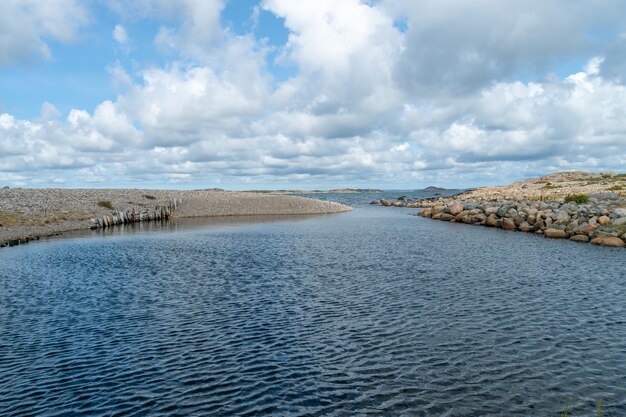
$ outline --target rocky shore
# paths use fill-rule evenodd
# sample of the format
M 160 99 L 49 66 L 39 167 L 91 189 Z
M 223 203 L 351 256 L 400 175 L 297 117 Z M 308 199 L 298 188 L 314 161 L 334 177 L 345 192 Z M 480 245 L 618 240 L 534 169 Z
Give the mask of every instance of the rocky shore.
M 578 171 L 557 173 L 514 183 L 506 186 L 490 187 L 474 189 L 450 198 L 437 198 L 415 201 L 400 200 L 396 201 L 381 200 L 379 204 L 386 206 L 413 207 L 425 208 L 417 215 L 437 220 L 463 223 L 538 234 L 548 238 L 563 239 L 615 247 L 626 247 L 626 175 L 612 172 L 592 173 Z
M 109 227 L 118 224 L 151 221 L 163 221 L 173 217 L 179 218 L 225 216 L 296 215 L 327 214 L 348 211 L 352 208 L 337 203 L 293 196 L 221 191 L 213 189 L 207 190 L 148 190 L 126 189 L 40 189 L 2 188 L 0 192 L 0 247 L 21 244 L 44 237 L 58 235 L 68 231 Z
M 560 201 L 534 201 L 528 200 L 486 203 L 463 201 L 452 201 L 448 204 L 423 209 L 418 215 L 436 220 L 455 222 L 501 228 L 507 230 L 540 234 L 548 238 L 563 239 L 615 247 L 626 247 L 626 198 L 598 199 L 591 198 L 588 204 Z

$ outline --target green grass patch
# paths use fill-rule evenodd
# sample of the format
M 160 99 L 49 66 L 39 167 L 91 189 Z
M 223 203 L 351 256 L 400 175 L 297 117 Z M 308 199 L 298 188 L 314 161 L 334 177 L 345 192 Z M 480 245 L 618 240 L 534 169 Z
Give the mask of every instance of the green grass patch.
M 99 201 L 98 204 L 99 207 L 106 208 L 112 210 L 113 210 L 113 206 L 111 202 L 112 201 L 104 200 L 103 201 Z
M 156 197 L 148 194 L 143 195 L 144 198 L 151 200 L 156 200 Z
M 585 204 L 589 202 L 589 197 L 586 195 L 581 194 L 578 194 L 574 195 L 570 195 L 565 197 L 565 199 L 564 199 L 566 203 L 571 202 L 575 202 L 578 204 Z
M 616 186 L 611 187 L 606 190 L 611 191 L 618 191 L 625 190 L 626 188 L 626 187 L 620 185 L 616 185 Z
M 546 184 L 546 185 L 541 188 L 544 189 L 557 189 L 562 188 L 562 186 L 549 184 Z

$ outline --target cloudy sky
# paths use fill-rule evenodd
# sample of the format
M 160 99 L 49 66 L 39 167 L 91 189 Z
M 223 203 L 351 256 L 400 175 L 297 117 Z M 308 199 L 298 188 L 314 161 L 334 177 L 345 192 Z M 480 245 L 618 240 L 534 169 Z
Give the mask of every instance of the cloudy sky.
M 137 0 L 131 3 L 123 0 L 3 0 L 0 6 L 0 186 L 57 187 L 260 188 L 321 188 L 344 187 L 418 188 L 430 185 L 454 187 L 496 184 L 561 170 L 626 170 L 626 7 L 622 0 L 436 0 Z

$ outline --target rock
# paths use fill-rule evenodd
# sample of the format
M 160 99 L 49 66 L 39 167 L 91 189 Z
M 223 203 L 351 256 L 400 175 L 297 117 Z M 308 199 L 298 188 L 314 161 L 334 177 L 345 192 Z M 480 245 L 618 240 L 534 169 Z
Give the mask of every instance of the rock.
M 537 231 L 544 230 L 547 226 L 545 222 L 543 221 L 538 221 L 534 223 L 533 227 L 533 231 Z
M 426 208 L 417 214 L 423 217 L 431 217 L 432 215 L 432 208 Z
M 496 215 L 497 213 L 498 217 L 504 217 L 508 211 L 509 210 L 509 206 L 508 205 L 504 205 L 498 209 Z
M 481 223 L 481 224 L 485 222 L 487 218 L 484 213 L 478 213 L 480 214 L 473 215 L 472 218 L 472 223 Z
M 582 233 L 587 234 L 589 234 L 593 232 L 597 229 L 598 226 L 595 224 L 588 224 L 583 226 L 581 224 L 581 229 L 579 229 Z
M 470 211 L 468 210 L 464 210 L 462 211 L 456 215 L 455 216 L 455 217 L 457 221 L 461 221 L 464 217 L 469 215 L 470 213 Z
M 622 247 L 626 246 L 626 243 L 621 239 L 617 237 L 612 237 L 605 236 L 607 237 L 597 237 L 591 240 L 592 245 L 593 244 L 613 247 Z
M 377 205 L 381 204 L 381 200 L 374 200 L 369 203 L 372 205 Z
M 436 215 L 440 213 L 443 213 L 446 207 L 444 206 L 434 206 L 436 207 L 432 207 L 432 216 Z
M 544 234 L 547 238 L 560 239 L 565 238 L 567 237 L 567 233 L 563 230 L 562 230 L 550 228 L 544 230 Z
M 529 232 L 533 230 L 533 227 L 527 222 L 522 222 L 518 227 L 519 230 L 523 232 Z
M 570 215 L 565 210 L 561 210 L 553 215 L 552 217 L 554 221 L 554 223 L 561 225 L 565 225 L 569 223 L 570 221 Z
M 380 202 L 381 205 L 386 206 L 391 206 L 392 204 L 391 202 L 383 199 L 381 199 Z
M 501 227 L 506 230 L 515 230 L 518 228 L 517 227 L 514 221 L 508 218 L 503 218 Z
M 456 201 L 449 205 L 448 208 L 449 212 L 454 216 L 455 216 L 464 211 L 464 207 L 463 204 L 457 201 Z
M 612 224 L 615 226 L 621 226 L 626 225 L 626 217 L 620 217 L 622 218 L 618 218 L 614 220 L 613 220 Z
M 626 217 L 626 208 L 615 208 L 613 211 L 613 216 L 617 218 L 624 217 Z
M 486 207 L 484 210 L 485 215 L 489 216 L 498 212 L 499 208 L 500 207 Z
M 589 242 L 589 237 L 585 235 L 575 235 L 569 238 L 571 239 L 568 240 L 579 242 Z
M 437 220 L 446 221 L 450 221 L 456 218 L 452 215 L 448 213 L 445 213 L 441 212 L 443 213 L 438 213 L 432 216 L 432 219 Z
M 495 214 L 492 214 L 488 216 L 485 221 L 486 226 L 491 227 L 496 227 L 498 226 L 498 222 Z
M 609 223 L 610 223 L 610 219 L 608 216 L 604 215 L 600 217 L 599 216 L 598 220 L 597 220 L 599 224 L 603 226 Z

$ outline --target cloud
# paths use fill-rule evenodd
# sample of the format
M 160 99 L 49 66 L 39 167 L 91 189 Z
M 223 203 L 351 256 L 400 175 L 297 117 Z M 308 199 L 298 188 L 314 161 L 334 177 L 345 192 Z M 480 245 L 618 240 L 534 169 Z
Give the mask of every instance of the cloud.
M 443 92 L 454 94 L 473 92 L 488 85 L 494 81 L 504 81 L 511 77 L 523 75 L 534 77 L 545 73 L 562 61 L 602 51 L 608 43 L 604 36 L 595 37 L 591 34 L 601 29 L 607 31 L 619 29 L 626 16 L 626 11 L 618 0 L 583 0 L 575 2 L 560 0 L 547 2 L 539 0 L 512 3 L 495 0 L 485 0 L 466 2 L 457 0 L 423 1 L 383 0 L 382 7 L 397 19 L 406 18 L 408 27 L 404 51 L 396 69 L 397 81 L 416 94 L 437 94 Z
M 114 40 L 120 44 L 124 45 L 128 43 L 129 40 L 128 35 L 124 27 L 118 24 L 114 28 L 112 34 Z
M 52 55 L 48 42 L 57 41 L 66 43 L 75 41 L 80 28 L 89 22 L 89 15 L 84 6 L 76 0 L 51 0 L 43 2 L 32 0 L 6 0 L 2 2 L 0 17 L 0 67 L 18 64 L 31 63 L 41 59 L 50 59 Z
M 119 96 L 102 101 L 95 109 L 72 109 L 64 118 L 53 105 L 45 102 L 38 120 L 21 120 L 10 114 L 0 114 L 0 179 L 17 184 L 34 184 L 42 178 L 50 183 L 61 180 L 90 183 L 113 177 L 126 184 L 208 186 L 223 184 L 249 188 L 257 184 L 413 187 L 435 184 L 447 186 L 477 185 L 485 181 L 500 182 L 562 169 L 618 169 L 625 165 L 626 127 L 626 86 L 622 85 L 620 53 L 623 41 L 618 31 L 599 44 L 588 32 L 598 25 L 619 25 L 619 4 L 613 1 L 566 3 L 559 1 L 548 4 L 540 1 L 514 5 L 484 0 L 472 3 L 448 0 L 438 2 L 387 0 L 371 2 L 352 0 L 263 0 L 259 6 L 283 20 L 290 37 L 275 55 L 270 53 L 264 42 L 249 34 L 237 34 L 219 24 L 223 1 L 184 1 L 176 7 L 164 0 L 140 0 L 131 4 L 115 0 L 107 2 L 124 23 L 134 18 L 154 20 L 156 44 L 167 54 L 162 65 L 114 62 L 107 67 Z M 287 80 L 273 76 L 270 67 L 283 61 L 297 68 Z M 131 42 L 121 23 L 110 34 L 121 46 Z M 588 62 L 570 70 L 554 68 L 557 60 L 581 60 Z

